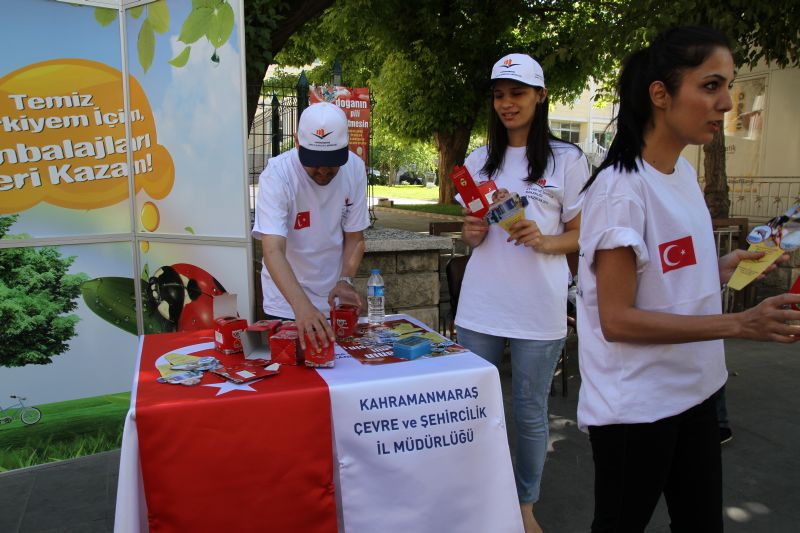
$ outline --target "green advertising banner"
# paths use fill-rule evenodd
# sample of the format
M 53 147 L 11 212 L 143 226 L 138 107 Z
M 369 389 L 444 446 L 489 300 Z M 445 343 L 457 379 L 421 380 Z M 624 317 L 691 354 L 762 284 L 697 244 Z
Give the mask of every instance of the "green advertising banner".
M 30 446 L 31 427 L 43 428 L 61 418 L 72 401 L 89 420 L 86 398 L 107 398 L 90 403 L 126 407 L 125 394 L 130 391 L 140 334 L 209 328 L 212 298 L 222 292 L 237 293 L 239 315 L 249 318 L 253 297 L 245 155 L 246 131 L 241 0 L 160 0 L 131 7 L 107 1 L 5 0 L 0 32 L 9 48 L 0 60 L 0 317 L 5 325 L 0 332 L 0 470 L 26 465 L 3 460 L 12 447 Z M 20 402 L 40 409 L 43 416 L 32 425 L 12 415 L 4 416 L 2 409 Z M 59 436 L 37 428 L 36 438 L 58 440 Z

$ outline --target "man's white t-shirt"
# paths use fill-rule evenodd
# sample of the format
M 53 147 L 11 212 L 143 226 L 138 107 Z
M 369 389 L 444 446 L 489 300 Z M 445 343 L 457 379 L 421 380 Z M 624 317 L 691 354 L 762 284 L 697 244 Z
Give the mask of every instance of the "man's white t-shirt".
M 507 242 L 508 233 L 497 224 L 491 224 L 484 240 L 472 252 L 463 280 L 455 322 L 459 326 L 478 332 L 501 337 L 534 340 L 556 340 L 566 336 L 566 306 L 569 277 L 569 271 L 565 256 L 539 253 L 530 248 Z M 557 235 L 563 233 L 565 224 L 580 214 L 582 199 L 580 191 L 589 176 L 587 160 L 581 151 L 573 145 L 554 141 L 551 145 L 553 152 L 542 178 L 535 184 L 524 181 L 529 173 L 525 147 L 508 147 L 501 167 L 494 177 L 497 187 L 527 197 L 529 204 L 525 209 L 525 218 L 535 221 L 543 235 Z M 481 172 L 487 157 L 486 146 L 471 152 L 464 163 L 477 185 L 491 179 Z
M 342 263 L 344 232 L 359 232 L 369 227 L 366 193 L 367 183 L 365 165 L 359 157 L 352 153 L 331 182 L 325 186 L 318 185 L 309 177 L 299 160 L 297 148 L 270 159 L 259 179 L 259 188 L 252 236 L 258 240 L 263 235 L 278 235 L 286 238 L 286 257 L 299 283 L 314 306 L 325 314 L 329 311 L 328 296 L 340 277 Z M 268 314 L 294 319 L 293 310 L 273 281 L 265 265 L 262 268 L 263 309 Z
M 684 315 L 709 315 L 721 313 L 720 281 L 717 256 L 710 217 L 691 165 L 681 156 L 673 173 L 666 176 L 641 160 L 636 161 L 640 171 L 632 173 L 611 168 L 604 169 L 587 191 L 583 206 L 578 283 L 577 315 L 581 377 L 578 411 L 578 427 L 627 423 L 648 423 L 681 413 L 707 399 L 723 385 L 727 378 L 722 340 L 676 344 L 637 344 L 605 341 L 600 325 L 596 290 L 595 255 L 597 251 L 630 246 L 636 255 L 637 283 L 635 306 L 639 309 Z

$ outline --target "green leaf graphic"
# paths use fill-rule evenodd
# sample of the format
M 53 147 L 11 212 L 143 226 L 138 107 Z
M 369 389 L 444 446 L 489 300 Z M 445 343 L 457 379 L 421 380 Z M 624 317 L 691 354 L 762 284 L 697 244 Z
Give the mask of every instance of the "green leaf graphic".
M 142 12 L 143 12 L 144 6 L 136 6 L 138 7 L 131 8 L 129 11 L 130 15 L 131 13 L 132 18 L 137 19 L 141 16 Z
M 139 61 L 145 73 L 146 73 L 152 64 L 154 56 L 155 42 L 155 34 L 147 19 L 143 23 L 138 35 L 137 46 Z
M 192 0 L 192 5 L 193 9 L 204 7 L 212 8 L 224 2 L 224 0 Z
M 195 233 L 195 232 L 192 227 L 188 226 L 184 228 L 185 231 L 189 233 L 194 235 Z
M 183 51 L 174 58 L 167 62 L 177 68 L 183 67 L 187 64 L 190 54 L 191 46 L 186 46 Z
M 224 3 L 214 9 L 209 28 L 206 33 L 209 40 L 214 47 L 218 49 L 225 44 L 233 31 L 234 23 L 234 13 L 230 4 Z
M 211 23 L 211 19 L 214 13 L 213 9 L 206 7 L 200 7 L 192 10 L 183 25 L 178 40 L 187 44 L 192 44 L 206 34 Z
M 98 23 L 102 26 L 106 26 L 110 24 L 116 20 L 117 16 L 117 10 L 112 9 L 108 8 L 96 8 L 94 12 L 95 18 Z
M 161 0 L 147 5 L 147 20 L 155 32 L 162 34 L 167 32 L 169 28 L 169 12 L 167 4 L 165 0 Z
M 149 281 L 149 276 L 150 278 L 149 271 L 149 265 L 145 262 L 141 275 L 141 279 L 145 281 L 145 282 Z

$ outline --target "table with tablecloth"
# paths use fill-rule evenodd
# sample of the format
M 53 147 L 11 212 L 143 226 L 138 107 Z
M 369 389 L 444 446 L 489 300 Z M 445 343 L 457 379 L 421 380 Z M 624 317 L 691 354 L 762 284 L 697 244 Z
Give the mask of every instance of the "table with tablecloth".
M 212 330 L 142 336 L 130 408 L 124 425 L 114 531 L 215 531 L 367 532 L 522 531 L 508 446 L 498 372 L 496 368 L 470 352 L 384 365 L 364 365 L 337 346 L 336 366 L 328 370 L 282 365 L 278 375 L 237 386 L 207 372 L 199 386 L 159 384 L 156 364 L 163 364 L 165 354 L 213 355 L 227 364 L 243 357 L 214 351 Z

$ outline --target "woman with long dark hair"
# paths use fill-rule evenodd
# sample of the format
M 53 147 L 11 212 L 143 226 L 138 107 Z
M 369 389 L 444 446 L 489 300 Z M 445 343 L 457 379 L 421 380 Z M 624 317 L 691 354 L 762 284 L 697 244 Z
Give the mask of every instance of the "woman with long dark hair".
M 541 532 L 533 514 L 533 504 L 538 501 L 541 476 L 547 451 L 548 431 L 547 398 L 553 373 L 566 336 L 566 307 L 569 273 L 565 255 L 577 250 L 582 188 L 589 176 L 586 158 L 577 147 L 553 137 L 548 126 L 548 102 L 542 69 L 536 61 L 524 54 L 510 54 L 500 59 L 493 67 L 488 144 L 468 155 L 465 165 L 477 182 L 495 180 L 500 198 L 514 192 L 528 199 L 524 219 L 512 225 L 507 232 L 496 224 L 489 226 L 485 219 L 465 216 L 462 238 L 473 250 L 464 277 L 455 321 L 459 343 L 496 365 L 500 365 L 506 343 L 510 344 L 512 371 L 512 393 L 516 434 L 515 475 L 525 532 Z
M 710 217 L 693 168 L 680 154 L 687 145 L 707 144 L 722 129 L 724 113 L 731 109 L 730 86 L 734 77 L 734 64 L 728 39 L 710 28 L 685 27 L 669 30 L 627 60 L 620 75 L 617 133 L 601 166 L 586 186 L 578 284 L 578 332 L 582 382 L 578 410 L 579 427 L 589 432 L 595 466 L 595 510 L 592 532 L 643 531 L 662 492 L 668 505 L 672 531 L 722 532 L 721 462 L 719 436 L 712 396 L 727 380 L 722 337 L 795 342 L 800 329 L 785 322 L 800 319 L 800 313 L 783 308 L 800 300 L 796 295 L 780 295 L 742 313 L 721 314 L 720 285 L 729 279 L 741 259 L 756 259 L 762 255 L 739 250 L 722 258 L 717 257 Z

